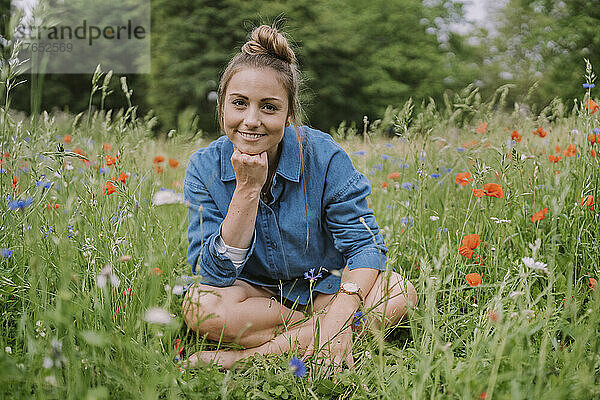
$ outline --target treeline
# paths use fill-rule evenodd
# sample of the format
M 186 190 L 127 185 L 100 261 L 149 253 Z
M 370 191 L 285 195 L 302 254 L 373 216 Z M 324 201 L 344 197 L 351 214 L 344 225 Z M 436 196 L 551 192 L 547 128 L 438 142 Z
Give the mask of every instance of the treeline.
M 371 120 L 382 116 L 387 106 L 401 106 L 411 96 L 418 104 L 443 101 L 444 93 L 453 93 L 474 82 L 483 97 L 490 96 L 500 85 L 514 83 L 508 95 L 510 107 L 515 101 L 526 102 L 539 110 L 557 96 L 568 102 L 580 94 L 585 65 L 582 58 L 588 58 L 594 66 L 600 65 L 600 35 L 595 34 L 600 21 L 599 0 L 565 2 L 513 0 L 494 17 L 498 22 L 495 36 L 483 29 L 473 33 L 470 39 L 451 30 L 450 25 L 464 23 L 462 4 L 454 1 L 432 0 L 303 0 L 267 2 L 255 0 L 180 0 L 152 0 L 152 74 L 127 76 L 140 115 L 153 109 L 158 118 L 157 133 L 203 130 L 210 136 L 216 133 L 215 102 L 209 94 L 216 90 L 219 78 L 227 62 L 241 47 L 253 27 L 284 17 L 283 29 L 288 35 L 297 54 L 304 80 L 302 96 L 308 124 L 327 131 L 343 122 L 362 124 L 365 114 Z M 15 89 L 12 107 L 27 112 L 58 109 L 76 112 L 88 110 L 91 75 L 26 75 L 27 82 Z M 120 80 L 115 75 L 111 82 L 113 94 L 106 99 L 105 108 L 126 107 L 126 101 L 120 90 Z M 0 20 L 0 33 L 8 30 L 7 18 Z

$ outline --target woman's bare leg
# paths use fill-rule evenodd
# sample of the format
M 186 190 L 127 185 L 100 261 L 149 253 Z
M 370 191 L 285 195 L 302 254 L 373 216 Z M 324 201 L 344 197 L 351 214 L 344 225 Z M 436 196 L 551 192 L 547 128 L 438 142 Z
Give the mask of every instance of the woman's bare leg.
M 200 284 L 195 284 L 187 291 L 183 303 L 183 312 L 185 321 L 189 328 L 201 335 L 207 335 L 208 339 L 236 343 L 246 347 L 255 347 L 267 342 L 283 330 L 289 325 L 299 321 L 304 318 L 304 313 L 300 311 L 289 309 L 278 301 L 266 290 L 238 279 L 231 287 L 216 287 Z

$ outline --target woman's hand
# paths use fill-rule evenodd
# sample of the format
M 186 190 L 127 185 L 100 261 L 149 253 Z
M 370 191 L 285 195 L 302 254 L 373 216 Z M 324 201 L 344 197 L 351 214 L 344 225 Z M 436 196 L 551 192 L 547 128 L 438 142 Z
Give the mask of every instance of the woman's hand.
M 268 173 L 268 160 L 266 151 L 255 155 L 246 154 L 241 152 L 234 145 L 234 151 L 231 157 L 231 161 L 235 172 L 237 185 L 239 187 L 250 189 L 261 190 L 267 179 Z
M 318 349 L 316 349 L 314 340 L 309 344 L 305 354 L 305 358 L 313 356 L 317 368 L 326 368 L 332 365 L 334 369 L 326 371 L 326 377 L 332 372 L 335 374 L 342 371 L 342 362 L 345 361 L 348 367 L 354 367 L 354 361 L 352 351 L 352 334 L 351 323 L 346 316 L 329 312 L 314 319 L 314 333 L 315 341 L 318 336 Z

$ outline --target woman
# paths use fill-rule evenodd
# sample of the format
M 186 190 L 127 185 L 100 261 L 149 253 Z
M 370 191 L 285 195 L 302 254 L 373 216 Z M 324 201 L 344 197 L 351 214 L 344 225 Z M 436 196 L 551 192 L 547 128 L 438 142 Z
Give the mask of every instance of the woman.
M 253 30 L 250 39 L 230 62 L 223 74 L 218 91 L 217 114 L 220 126 L 225 135 L 193 154 L 186 172 L 184 187 L 185 197 L 190 203 L 187 256 L 194 274 L 201 275 L 202 281 L 193 285 L 186 293 L 183 304 L 184 317 L 189 328 L 209 339 L 238 343 L 247 349 L 241 351 L 197 352 L 184 365 L 191 368 L 201 361 L 213 360 L 227 369 L 236 361 L 256 353 L 278 353 L 296 349 L 321 356 L 338 368 L 344 360 L 350 367 L 353 363 L 351 319 L 359 309 L 365 312 L 367 324 L 378 328 L 385 313 L 387 323 L 396 324 L 405 313 L 408 304 L 416 305 L 416 293 L 412 284 L 395 272 L 386 269 L 386 247 L 366 198 L 372 192 L 369 180 L 355 169 L 349 156 L 329 135 L 301 124 L 301 108 L 298 98 L 299 75 L 294 54 L 284 36 L 272 27 L 263 25 Z M 312 320 L 296 325 L 305 318 L 304 312 L 315 312 Z M 319 349 L 314 348 L 317 320 Z

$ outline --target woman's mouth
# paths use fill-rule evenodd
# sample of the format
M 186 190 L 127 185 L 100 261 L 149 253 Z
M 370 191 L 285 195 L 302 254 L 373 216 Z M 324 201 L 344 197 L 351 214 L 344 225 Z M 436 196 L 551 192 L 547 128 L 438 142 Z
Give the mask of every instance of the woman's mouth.
M 254 134 L 246 133 L 239 131 L 238 132 L 240 135 L 241 136 L 247 140 L 251 141 L 255 141 L 266 135 L 264 134 Z

